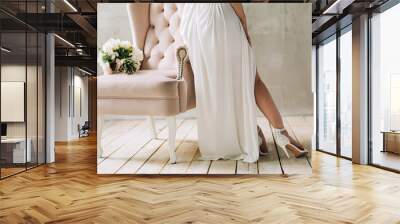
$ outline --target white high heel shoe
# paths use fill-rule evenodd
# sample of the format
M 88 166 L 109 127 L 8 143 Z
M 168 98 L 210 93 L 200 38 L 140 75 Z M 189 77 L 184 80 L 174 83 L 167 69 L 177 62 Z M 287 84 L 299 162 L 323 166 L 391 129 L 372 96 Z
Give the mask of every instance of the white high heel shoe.
M 282 133 L 286 131 L 285 129 L 276 129 L 272 127 L 272 133 L 278 146 L 282 149 L 288 158 L 290 158 L 290 156 L 288 152 L 289 149 L 293 155 L 297 158 L 304 156 L 308 153 L 306 150 L 303 150 L 299 148 L 295 145 L 291 143 L 289 138 L 285 135 Z
M 290 156 L 286 148 L 286 146 L 290 144 L 290 141 L 288 137 L 282 134 L 283 131 L 285 131 L 285 129 L 276 129 L 272 127 L 271 126 L 272 132 L 272 133 L 274 137 L 276 143 L 282 150 L 286 155 L 288 159 Z

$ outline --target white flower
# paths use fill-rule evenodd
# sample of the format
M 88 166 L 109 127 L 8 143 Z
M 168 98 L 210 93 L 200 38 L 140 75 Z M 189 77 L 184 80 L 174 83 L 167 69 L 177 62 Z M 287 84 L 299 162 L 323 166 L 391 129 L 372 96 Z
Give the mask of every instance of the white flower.
M 102 52 L 99 52 L 98 55 L 97 62 L 101 65 L 104 63 L 102 57 L 103 56 Z
M 133 60 L 136 61 L 142 61 L 143 59 L 143 52 L 140 50 L 136 48 L 133 48 L 132 57 Z
M 132 48 L 132 46 L 130 42 L 128 41 L 121 41 L 119 44 L 120 47 L 125 48 Z
M 101 65 L 106 65 L 115 64 L 115 70 L 118 72 L 119 68 L 128 70 L 127 72 L 137 71 L 140 67 L 141 63 L 143 60 L 143 53 L 141 50 L 134 47 L 132 45 L 129 41 L 123 41 L 116 39 L 111 38 L 103 45 L 99 52 L 98 59 L 98 63 Z M 131 58 L 133 62 L 129 65 L 127 63 L 128 68 L 121 68 L 122 65 L 127 58 Z M 117 52 L 122 50 L 120 49 L 124 49 L 131 52 L 128 57 L 121 55 Z M 129 66 L 134 66 L 130 68 Z

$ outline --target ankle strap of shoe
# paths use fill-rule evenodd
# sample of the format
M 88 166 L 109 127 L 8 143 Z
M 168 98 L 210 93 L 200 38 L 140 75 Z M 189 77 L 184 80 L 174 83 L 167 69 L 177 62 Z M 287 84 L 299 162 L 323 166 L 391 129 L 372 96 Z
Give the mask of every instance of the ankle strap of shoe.
M 286 129 L 282 128 L 284 129 L 276 129 L 272 127 L 271 126 L 272 132 L 273 136 L 274 134 L 275 140 L 279 146 L 280 145 L 282 147 L 287 146 L 285 145 L 290 144 L 290 141 L 288 137 L 282 134 L 282 132 L 286 130 Z
M 279 129 L 277 129 L 271 126 L 272 132 L 275 133 L 282 133 L 282 132 L 287 130 L 285 128 Z

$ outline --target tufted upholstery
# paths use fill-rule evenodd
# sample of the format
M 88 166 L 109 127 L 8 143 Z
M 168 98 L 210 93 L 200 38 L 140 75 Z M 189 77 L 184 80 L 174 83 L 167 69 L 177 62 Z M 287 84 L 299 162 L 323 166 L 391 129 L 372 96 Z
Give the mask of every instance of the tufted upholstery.
M 132 75 L 119 74 L 98 76 L 98 110 L 99 114 L 147 115 L 171 116 L 186 111 L 195 107 L 195 99 L 193 75 L 190 63 L 185 63 L 183 71 L 183 80 L 177 80 L 178 66 L 176 55 L 177 48 L 183 46 L 183 42 L 179 30 L 181 4 L 167 3 L 128 3 L 127 6 L 132 34 L 133 44 L 144 51 L 144 59 L 140 71 Z
M 128 4 L 128 10 L 130 15 L 133 37 L 133 41 L 137 47 L 143 50 L 144 54 L 144 60 L 142 65 L 142 69 L 175 69 L 177 62 L 175 54 L 178 47 L 183 46 L 183 42 L 179 31 L 180 17 L 180 11 L 182 8 L 182 4 L 164 3 L 134 3 L 132 4 Z M 143 22 L 143 18 L 147 17 L 149 22 Z M 144 12 L 135 15 L 137 11 Z
M 141 69 L 133 75 L 122 74 L 106 75 L 99 75 L 97 79 L 98 92 L 97 99 L 97 111 L 98 115 L 97 134 L 99 140 L 102 136 L 102 124 L 105 116 L 110 115 L 139 115 L 160 116 L 167 116 L 168 130 L 168 148 L 171 164 L 176 162 L 175 144 L 176 126 L 175 115 L 186 111 L 195 107 L 195 98 L 193 73 L 189 62 L 183 64 L 183 71 L 181 66 L 178 67 L 177 54 L 177 49 L 180 48 L 180 52 L 184 52 L 183 43 L 179 31 L 180 19 L 179 12 L 181 5 L 170 3 L 128 3 L 127 6 L 134 45 L 144 51 L 144 58 Z M 97 145 L 100 157 L 104 156 L 101 140 Z M 153 138 L 157 136 L 153 118 L 151 123 Z

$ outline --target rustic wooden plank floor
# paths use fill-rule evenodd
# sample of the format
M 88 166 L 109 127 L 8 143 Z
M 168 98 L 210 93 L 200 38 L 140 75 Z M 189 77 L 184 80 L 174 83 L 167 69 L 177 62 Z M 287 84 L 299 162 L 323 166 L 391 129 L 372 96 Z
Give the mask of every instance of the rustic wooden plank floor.
M 164 119 L 156 119 L 156 126 L 158 138 L 154 139 L 150 137 L 149 127 L 146 119 L 126 120 L 125 122 L 120 120 L 106 121 L 104 131 L 102 143 L 104 147 L 105 158 L 98 158 L 98 173 L 101 174 L 283 174 L 311 174 L 312 169 L 308 158 L 287 158 L 281 149 L 276 149 L 269 124 L 263 119 L 259 117 L 258 122 L 266 137 L 270 154 L 266 156 L 261 157 L 257 163 L 251 164 L 229 160 L 205 161 L 198 160 L 200 155 L 197 143 L 197 125 L 195 119 L 181 119 L 177 121 L 177 126 L 178 124 L 176 142 L 177 164 L 168 164 L 169 157 L 167 150 L 167 140 L 168 130 Z M 312 136 L 312 120 L 302 116 L 285 118 L 285 124 L 289 132 L 310 149 L 310 140 Z M 296 135 L 297 130 L 300 134 Z

